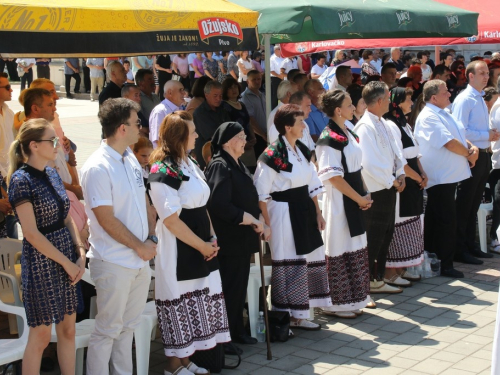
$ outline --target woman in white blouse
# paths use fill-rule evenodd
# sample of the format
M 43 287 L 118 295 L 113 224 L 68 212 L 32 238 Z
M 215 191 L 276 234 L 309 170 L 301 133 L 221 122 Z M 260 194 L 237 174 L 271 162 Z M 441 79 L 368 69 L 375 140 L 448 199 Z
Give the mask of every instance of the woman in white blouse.
M 242 51 L 240 57 L 240 58 L 237 62 L 239 73 L 238 81 L 242 87 L 242 91 L 246 90 L 247 84 L 247 74 L 253 69 L 253 65 L 251 59 L 250 60 L 248 51 Z

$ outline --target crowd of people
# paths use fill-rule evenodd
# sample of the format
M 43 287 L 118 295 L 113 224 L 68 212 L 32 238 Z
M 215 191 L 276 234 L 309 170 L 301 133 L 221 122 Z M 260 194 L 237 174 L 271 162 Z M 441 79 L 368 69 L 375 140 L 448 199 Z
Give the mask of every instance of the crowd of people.
M 270 309 L 290 313 L 290 329 L 319 330 L 321 325 L 311 320 L 310 309 L 336 318 L 355 319 L 366 308 L 377 308 L 372 296 L 381 293 L 400 293 L 422 277 L 411 269 L 424 261 L 424 250 L 438 255 L 443 276 L 461 278 L 465 275 L 454 268 L 454 261 L 479 265 L 493 254 L 480 252 L 475 243 L 476 214 L 489 181 L 494 209 L 490 250 L 500 254 L 500 244 L 496 232 L 500 223 L 499 145 L 500 135 L 499 92 L 500 52 L 465 63 L 462 57 L 446 50 L 435 64 L 427 51 L 402 55 L 398 47 L 385 56 L 381 50 L 339 51 L 282 58 L 279 44 L 274 46 L 270 72 L 265 72 L 263 52 L 238 51 L 83 60 L 89 71 L 91 100 L 98 98 L 103 141 L 82 167 L 80 177 L 76 171 L 77 146 L 65 136 L 56 111 L 57 91 L 48 77 L 28 81 L 18 100 L 25 110 L 15 114 L 7 107 L 13 92 L 7 73 L 0 72 L 0 175 L 2 186 L 0 235 L 18 238 L 14 223 L 19 219 L 24 237 L 21 263 L 23 294 L 30 334 L 22 372 L 38 374 L 43 351 L 50 341 L 51 324 L 56 324 L 60 367 L 63 374 L 75 373 L 74 322 L 89 316 L 89 298 L 96 294 L 98 311 L 87 354 L 87 374 L 132 374 L 132 337 L 147 300 L 151 278 L 150 263 L 155 265 L 155 299 L 159 326 L 167 360 L 164 374 L 208 374 L 189 359 L 195 352 L 223 344 L 227 353 L 241 353 L 243 349 L 226 343 L 256 344 L 244 323 L 245 300 L 251 262 L 264 240 L 270 249 L 272 264 Z M 77 93 L 80 83 L 80 59 L 65 60 L 66 96 L 73 78 Z M 327 91 L 319 79 L 329 65 L 336 66 L 336 85 Z M 272 112 L 266 117 L 263 75 L 271 75 Z M 346 60 L 358 59 L 362 74 L 353 74 Z M 80 281 L 88 265 L 95 288 Z

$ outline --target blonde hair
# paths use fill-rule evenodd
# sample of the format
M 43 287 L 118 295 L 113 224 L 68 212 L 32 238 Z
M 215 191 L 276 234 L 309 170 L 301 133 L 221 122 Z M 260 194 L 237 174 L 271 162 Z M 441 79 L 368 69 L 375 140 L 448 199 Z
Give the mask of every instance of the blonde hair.
M 29 146 L 32 141 L 36 141 L 41 139 L 47 128 L 51 126 L 47 120 L 41 118 L 37 119 L 31 119 L 25 122 L 20 128 L 15 140 L 11 145 L 9 151 L 9 168 L 6 182 L 9 184 L 12 175 L 26 160 L 31 154 Z

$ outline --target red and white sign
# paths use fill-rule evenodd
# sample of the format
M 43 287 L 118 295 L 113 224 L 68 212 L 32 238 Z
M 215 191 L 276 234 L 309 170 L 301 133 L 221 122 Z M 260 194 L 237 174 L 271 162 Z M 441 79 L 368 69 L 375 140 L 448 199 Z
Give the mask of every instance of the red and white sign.
M 199 32 L 202 40 L 204 41 L 212 37 L 226 36 L 235 38 L 241 41 L 243 40 L 243 33 L 239 23 L 228 19 L 218 18 L 212 17 L 210 18 L 206 18 L 198 21 Z

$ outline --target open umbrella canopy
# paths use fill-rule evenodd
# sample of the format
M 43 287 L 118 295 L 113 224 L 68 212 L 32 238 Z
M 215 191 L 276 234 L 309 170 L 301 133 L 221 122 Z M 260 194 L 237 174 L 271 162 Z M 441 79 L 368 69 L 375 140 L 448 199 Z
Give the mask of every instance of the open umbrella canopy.
M 448 45 L 463 44 L 493 44 L 500 43 L 500 19 L 497 12 L 493 11 L 497 6 L 498 0 L 435 0 L 442 3 L 457 6 L 464 9 L 479 13 L 478 24 L 478 32 L 466 37 L 449 37 L 445 38 L 441 37 L 380 39 L 344 39 L 340 38 L 336 39 L 298 43 L 284 43 L 281 45 L 282 49 L 282 56 L 287 57 L 305 53 L 312 53 L 335 49 L 381 48 L 391 46 L 407 47 L 414 46 Z
M 469 11 L 429 0 L 408 1 L 402 0 L 298 0 L 291 1 L 280 0 L 232 0 L 237 4 L 262 13 L 259 19 L 258 28 L 260 34 L 272 34 L 271 43 L 314 41 L 328 40 L 334 38 L 383 38 L 406 37 L 457 37 L 470 36 L 477 33 L 477 23 L 478 13 Z
M 46 57 L 69 56 L 73 57 L 104 56 L 124 56 L 195 51 L 228 50 L 234 49 L 249 50 L 258 48 L 257 27 L 258 13 L 224 0 L 210 0 L 209 4 L 204 0 L 46 0 L 0 0 L 0 52 L 1 56 Z

